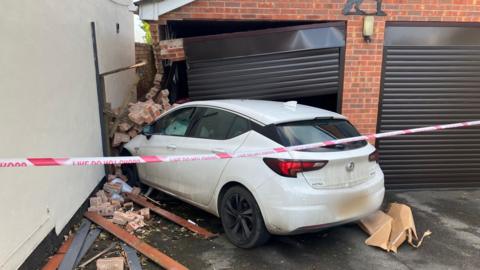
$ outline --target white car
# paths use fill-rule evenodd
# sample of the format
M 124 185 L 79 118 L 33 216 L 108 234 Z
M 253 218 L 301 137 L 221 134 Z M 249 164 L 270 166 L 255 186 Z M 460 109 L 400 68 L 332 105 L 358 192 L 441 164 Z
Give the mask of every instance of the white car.
M 251 248 L 265 243 L 271 234 L 286 235 L 320 230 L 324 228 L 357 220 L 379 208 L 384 198 L 384 176 L 377 162 L 376 149 L 365 141 L 351 143 L 314 149 L 279 153 L 261 157 L 225 159 L 205 161 L 188 161 L 172 163 L 154 163 L 123 166 L 123 170 L 134 184 L 138 181 L 162 191 L 220 217 L 227 237 L 236 247 Z M 254 100 L 217 100 L 186 103 L 170 110 L 151 126 L 147 126 L 142 133 L 124 146 L 123 155 L 165 156 L 194 154 L 231 153 L 312 143 L 335 139 L 358 136 L 358 131 L 340 114 L 291 102 L 286 103 Z

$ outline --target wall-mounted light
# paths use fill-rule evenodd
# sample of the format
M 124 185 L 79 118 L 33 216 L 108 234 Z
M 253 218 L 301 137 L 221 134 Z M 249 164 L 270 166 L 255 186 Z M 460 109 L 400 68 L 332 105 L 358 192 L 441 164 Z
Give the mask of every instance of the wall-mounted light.
M 364 39 L 367 43 L 371 42 L 372 39 L 371 38 L 374 32 L 374 16 L 368 15 L 369 16 L 364 16 L 363 23 L 363 35 Z

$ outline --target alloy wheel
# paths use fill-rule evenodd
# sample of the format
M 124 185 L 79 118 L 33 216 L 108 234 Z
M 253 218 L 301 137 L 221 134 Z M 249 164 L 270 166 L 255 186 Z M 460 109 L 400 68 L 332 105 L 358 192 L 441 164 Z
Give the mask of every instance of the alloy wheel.
M 240 194 L 234 193 L 226 200 L 225 211 L 226 214 L 225 219 L 225 224 L 226 226 L 234 236 L 236 238 L 242 241 L 246 241 L 252 236 L 255 225 L 255 220 L 253 214 L 253 208 L 250 204 L 247 199 Z

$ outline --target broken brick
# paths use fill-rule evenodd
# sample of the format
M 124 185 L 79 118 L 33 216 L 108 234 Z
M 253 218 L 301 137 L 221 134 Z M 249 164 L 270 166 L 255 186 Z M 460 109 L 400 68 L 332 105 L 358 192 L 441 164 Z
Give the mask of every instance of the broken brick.
M 90 206 L 87 210 L 88 212 L 92 212 L 99 213 L 99 208 L 96 206 Z
M 119 225 L 124 225 L 128 222 L 124 220 L 119 218 L 114 215 L 111 220 L 111 222 L 112 222 Z
M 109 204 L 104 204 L 106 205 L 102 205 L 102 206 L 99 210 L 99 214 L 103 216 L 113 216 L 115 211 L 113 206 Z
M 117 209 L 121 208 L 121 201 L 117 200 L 113 200 L 112 199 L 111 204 L 115 210 L 119 210 Z
M 139 125 L 141 125 L 145 122 L 144 121 L 140 113 L 141 112 L 130 112 L 128 115 L 129 119 L 135 123 Z
M 132 192 L 131 190 L 131 194 L 135 195 L 139 195 L 141 191 L 142 190 L 138 187 L 133 187 Z
M 122 143 L 126 143 L 130 141 L 130 136 L 128 134 L 120 132 L 115 132 L 112 144 L 114 147 L 118 146 Z
M 163 74 L 159 73 L 157 73 L 154 78 L 154 83 L 160 85 L 162 81 L 163 78 Z
M 150 124 L 155 120 L 153 115 L 148 112 L 149 111 L 143 111 L 141 115 L 143 120 L 144 120 L 145 123 Z
M 130 232 L 133 232 L 142 227 L 141 225 L 134 221 L 130 222 L 128 222 L 126 226 L 126 230 Z
M 169 95 L 169 90 L 168 89 L 164 89 L 159 93 L 161 93 L 161 97 L 164 98 L 168 97 Z
M 108 197 L 105 192 L 104 190 L 101 190 L 96 193 L 97 197 L 101 198 L 102 203 L 107 203 L 108 201 Z
M 148 220 L 149 218 L 150 220 L 150 209 L 148 208 L 143 208 L 139 210 L 139 214 L 144 217 L 144 219 Z
M 103 187 L 103 189 L 109 193 L 121 193 L 122 186 L 121 184 L 113 183 L 105 183 Z
M 123 132 L 127 132 L 132 126 L 132 125 L 126 122 L 124 122 L 118 125 L 118 129 Z
M 102 258 L 97 260 L 96 263 L 97 270 L 123 270 L 124 268 L 124 258 L 122 257 L 112 257 L 110 258 Z
M 88 200 L 90 201 L 90 205 L 91 207 L 94 206 L 92 207 L 98 206 L 102 204 L 102 199 L 99 197 L 92 197 Z
M 133 129 L 129 131 L 128 134 L 131 138 L 132 138 L 138 135 L 138 132 L 134 129 Z
M 135 220 L 135 216 L 130 215 L 126 213 L 118 211 L 115 211 L 113 215 L 115 219 L 116 218 L 119 219 L 125 222 L 125 223 L 130 222 Z

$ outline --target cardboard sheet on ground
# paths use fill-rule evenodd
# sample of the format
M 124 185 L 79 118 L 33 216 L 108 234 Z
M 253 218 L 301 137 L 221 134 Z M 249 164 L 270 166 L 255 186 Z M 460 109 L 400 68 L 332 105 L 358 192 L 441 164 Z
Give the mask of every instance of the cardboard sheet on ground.
M 404 204 L 394 203 L 390 203 L 386 214 L 382 211 L 378 211 L 360 221 L 359 226 L 371 236 L 364 242 L 368 245 L 379 247 L 387 251 L 392 251 L 396 253 L 399 246 L 406 240 L 413 247 L 417 248 L 422 244 L 424 237 L 428 236 L 432 233 L 428 230 L 423 234 L 419 242 L 415 226 L 412 212 L 410 207 Z M 418 241 L 417 244 L 413 241 Z

